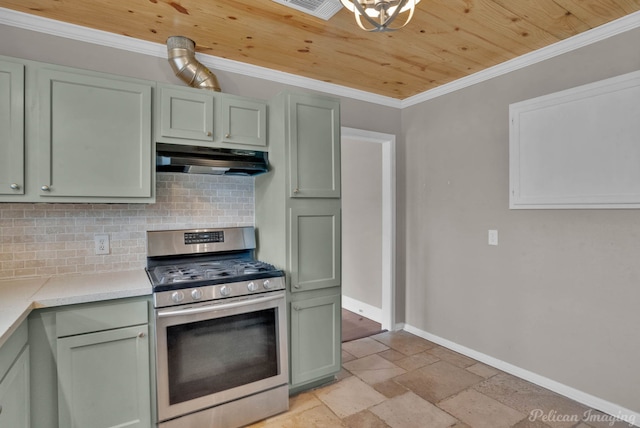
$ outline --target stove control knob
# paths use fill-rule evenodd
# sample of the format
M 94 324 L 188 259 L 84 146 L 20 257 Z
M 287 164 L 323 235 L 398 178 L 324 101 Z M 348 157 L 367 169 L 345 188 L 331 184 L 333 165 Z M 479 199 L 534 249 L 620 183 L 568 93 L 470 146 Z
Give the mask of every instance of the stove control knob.
M 171 298 L 173 302 L 178 303 L 182 302 L 184 299 L 184 294 L 180 291 L 176 291 L 171 294 Z
M 251 292 L 253 292 L 257 290 L 258 289 L 258 285 L 253 282 L 251 282 L 247 285 L 247 289 Z
M 199 289 L 193 289 L 191 292 L 191 296 L 193 300 L 198 300 L 202 298 L 202 291 Z
M 230 295 L 231 293 L 231 289 L 227 286 L 222 286 L 220 289 L 220 294 L 225 297 Z
M 270 280 L 266 279 L 265 281 L 264 279 L 263 285 L 264 289 L 268 289 L 267 290 L 272 288 L 272 286 L 270 282 Z

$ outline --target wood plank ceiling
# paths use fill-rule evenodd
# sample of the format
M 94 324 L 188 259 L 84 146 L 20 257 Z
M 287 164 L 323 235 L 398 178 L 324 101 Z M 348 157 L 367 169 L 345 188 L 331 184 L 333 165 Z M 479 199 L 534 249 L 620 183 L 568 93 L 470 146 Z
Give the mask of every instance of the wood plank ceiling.
M 567 38 L 640 10 L 640 0 L 422 0 L 408 26 L 396 32 L 384 33 L 368 33 L 359 29 L 351 13 L 344 9 L 326 21 L 267 0 L 0 0 L 1 7 L 162 44 L 172 35 L 186 36 L 196 41 L 198 52 L 282 71 L 398 99 L 409 97 Z

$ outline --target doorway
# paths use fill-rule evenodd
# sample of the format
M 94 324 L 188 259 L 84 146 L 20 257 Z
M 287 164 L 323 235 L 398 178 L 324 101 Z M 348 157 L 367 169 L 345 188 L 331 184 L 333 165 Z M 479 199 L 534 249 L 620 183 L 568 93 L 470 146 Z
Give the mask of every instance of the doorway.
M 343 285 L 342 308 L 381 324 L 381 330 L 394 330 L 395 322 L 395 135 L 387 134 L 351 128 L 342 127 L 341 131 L 342 151 L 342 186 L 343 209 L 342 216 L 343 248 L 342 255 Z

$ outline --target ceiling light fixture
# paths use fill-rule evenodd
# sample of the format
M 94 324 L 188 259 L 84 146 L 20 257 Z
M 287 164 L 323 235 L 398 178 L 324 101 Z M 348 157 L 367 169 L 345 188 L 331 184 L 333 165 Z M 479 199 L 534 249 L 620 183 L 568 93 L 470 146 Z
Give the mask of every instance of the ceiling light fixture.
M 341 0 L 342 4 L 349 10 L 354 13 L 356 21 L 362 30 L 373 32 L 379 32 L 394 31 L 406 26 L 413 16 L 416 4 L 421 0 Z M 405 14 L 406 19 L 403 24 L 398 26 L 392 26 L 392 24 L 400 14 Z

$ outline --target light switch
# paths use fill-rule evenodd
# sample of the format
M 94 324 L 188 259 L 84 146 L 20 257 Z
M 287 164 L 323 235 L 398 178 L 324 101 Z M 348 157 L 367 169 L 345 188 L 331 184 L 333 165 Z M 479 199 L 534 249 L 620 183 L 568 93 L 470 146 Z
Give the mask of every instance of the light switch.
M 488 230 L 488 245 L 498 246 L 498 231 L 496 230 Z

